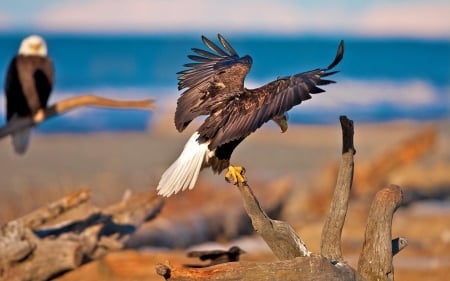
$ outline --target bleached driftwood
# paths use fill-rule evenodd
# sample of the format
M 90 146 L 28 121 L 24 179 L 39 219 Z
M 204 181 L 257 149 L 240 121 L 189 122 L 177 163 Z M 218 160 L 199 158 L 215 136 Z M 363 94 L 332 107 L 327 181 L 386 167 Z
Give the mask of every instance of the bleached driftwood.
M 347 273 L 347 268 L 334 266 L 327 259 L 317 255 L 313 255 L 308 257 L 299 257 L 282 261 L 270 262 L 250 262 L 246 261 L 227 263 L 199 269 L 185 268 L 181 267 L 173 268 L 169 265 L 165 264 L 157 264 L 156 269 L 157 273 L 162 276 L 167 280 L 181 280 L 185 281 L 194 280 L 200 281 L 205 280 L 216 280 L 220 281 L 231 280 L 281 280 L 285 281 L 296 280 L 310 281 L 317 280 L 340 280 L 338 281 L 349 280 L 345 277 L 354 273 Z
M 405 238 L 391 239 L 392 218 L 393 214 L 401 202 L 402 196 L 400 188 L 395 186 L 390 186 L 378 192 L 373 203 L 367 222 L 366 232 L 364 245 L 359 262 L 358 270 L 353 269 L 344 260 L 340 248 L 342 228 L 345 220 L 353 177 L 353 158 L 355 151 L 353 144 L 353 122 L 344 116 L 340 118 L 343 134 L 343 153 L 335 191 L 322 233 L 321 242 L 321 255 L 311 254 L 299 237 L 287 223 L 272 220 L 265 213 L 248 185 L 239 187 L 244 205 L 256 231 L 260 234 L 280 261 L 267 263 L 253 262 L 239 262 L 227 263 L 199 269 L 173 267 L 169 264 L 158 264 L 155 271 L 167 280 L 177 281 L 182 280 L 369 280 L 393 280 L 392 257 L 407 245 Z M 381 247 L 381 251 L 376 250 Z
M 74 269 L 86 262 L 98 258 L 111 251 L 122 249 L 131 234 L 135 232 L 140 225 L 156 216 L 163 206 L 163 199 L 152 192 L 137 194 L 105 208 L 100 208 L 90 205 L 86 202 L 89 198 L 89 190 L 84 189 L 54 202 L 30 214 L 16 220 L 7 223 L 0 228 L 0 280 L 46 280 L 66 271 Z M 63 221 L 58 221 L 63 217 Z
M 22 225 L 31 229 L 34 229 L 57 217 L 63 213 L 73 208 L 75 208 L 81 204 L 87 202 L 90 198 L 90 190 L 83 188 L 76 192 L 49 204 L 46 206 L 38 209 L 22 217 L 17 220 Z
M 261 207 L 257 199 L 248 184 L 243 185 L 238 187 L 241 193 L 245 209 L 251 220 L 253 227 L 262 237 L 275 255 L 281 260 L 287 260 L 299 257 L 310 256 L 311 252 L 307 248 L 305 244 L 290 225 L 283 221 L 278 220 L 274 220 L 268 217 L 264 210 Z
M 333 261 L 342 262 L 343 258 L 341 248 L 341 236 L 348 207 L 348 203 L 353 180 L 354 167 L 354 163 L 353 159 L 356 152 L 353 142 L 354 130 L 353 122 L 345 117 L 341 116 L 340 119 L 342 130 L 343 145 L 342 148 L 342 157 L 339 168 L 333 197 L 328 214 L 326 217 L 322 231 L 321 240 L 321 255 Z
M 35 126 L 45 121 L 50 118 L 57 116 L 74 109 L 82 107 L 105 107 L 110 108 L 133 109 L 155 109 L 154 102 L 152 99 L 136 100 L 137 101 L 122 100 L 117 100 L 95 96 L 96 95 L 85 94 L 87 95 L 82 95 L 65 99 L 58 102 L 42 110 L 40 110 L 33 116 L 15 119 L 7 123 L 4 127 L 0 128 L 0 139 L 5 137 L 13 133 L 29 127 Z
M 377 193 L 370 209 L 366 226 L 365 237 L 362 251 L 359 258 L 358 265 L 358 271 L 364 279 L 369 281 L 384 280 L 394 281 L 393 255 L 402 249 L 408 244 L 405 238 L 399 238 L 392 240 L 391 235 L 391 230 L 393 215 L 396 210 L 400 205 L 402 200 L 402 193 L 400 187 L 392 185 L 383 189 Z

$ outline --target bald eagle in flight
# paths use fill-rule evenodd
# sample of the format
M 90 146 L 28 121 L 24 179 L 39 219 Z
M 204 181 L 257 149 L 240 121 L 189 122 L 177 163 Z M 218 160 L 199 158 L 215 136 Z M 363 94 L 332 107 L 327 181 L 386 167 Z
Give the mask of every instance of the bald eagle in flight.
M 27 37 L 21 42 L 18 54 L 14 56 L 8 68 L 5 83 L 6 105 L 6 118 L 8 122 L 17 118 L 32 116 L 40 109 L 45 108 L 52 90 L 54 81 L 54 73 L 52 61 L 47 56 L 47 48 L 46 43 L 43 38 L 37 35 L 32 35 Z M 27 128 L 12 135 L 12 142 L 16 153 L 21 154 L 25 153 L 28 146 L 31 128 Z
M 178 131 L 183 131 L 194 118 L 206 114 L 206 119 L 188 141 L 179 157 L 163 174 L 157 187 L 158 194 L 167 197 L 180 191 L 194 188 L 200 170 L 210 166 L 214 172 L 219 173 L 228 167 L 225 179 L 237 185 L 245 183 L 243 167 L 230 165 L 230 158 L 233 151 L 245 138 L 270 120 L 275 121 L 283 132 L 287 130 L 287 111 L 304 101 L 310 99 L 312 94 L 324 92 L 320 87 L 335 82 L 323 78 L 336 73 L 338 71 L 330 71 L 343 59 L 344 47 L 343 40 L 339 45 L 335 59 L 329 66 L 289 76 L 279 78 L 261 87 L 254 89 L 248 89 L 244 87 L 244 80 L 252 64 L 252 58 L 248 55 L 240 57 L 230 44 L 219 34 L 218 39 L 223 49 L 202 35 L 202 41 L 211 50 L 191 49 L 196 54 L 187 56 L 194 62 L 183 65 L 189 69 L 178 72 L 178 90 L 186 89 L 178 99 L 175 115 L 175 125 Z

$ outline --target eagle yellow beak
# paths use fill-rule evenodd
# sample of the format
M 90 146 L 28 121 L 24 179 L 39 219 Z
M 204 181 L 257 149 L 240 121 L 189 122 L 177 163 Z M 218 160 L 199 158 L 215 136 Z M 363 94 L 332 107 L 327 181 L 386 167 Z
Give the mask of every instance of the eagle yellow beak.
M 32 44 L 29 44 L 30 49 L 36 52 L 41 48 L 41 44 L 40 43 L 34 44 L 30 43 Z
M 288 117 L 286 113 L 280 116 L 276 116 L 272 119 L 280 128 L 282 133 L 286 132 L 288 128 Z

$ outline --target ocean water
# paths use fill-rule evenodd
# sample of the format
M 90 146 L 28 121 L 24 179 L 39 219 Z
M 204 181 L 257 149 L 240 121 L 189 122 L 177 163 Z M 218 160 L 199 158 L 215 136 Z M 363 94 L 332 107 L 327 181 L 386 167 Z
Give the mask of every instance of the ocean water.
M 378 122 L 403 119 L 430 121 L 450 118 L 450 40 L 401 39 L 391 38 L 343 38 L 295 37 L 234 36 L 223 34 L 240 55 L 252 55 L 253 66 L 246 80 L 246 88 L 258 87 L 277 78 L 321 67 L 326 67 L 334 58 L 340 39 L 345 39 L 345 57 L 336 69 L 341 72 L 332 77 L 338 83 L 323 87 L 327 92 L 318 95 L 289 111 L 290 123 L 315 124 L 337 123 L 339 115 L 345 114 L 356 122 Z M 177 88 L 177 72 L 184 69 L 182 65 L 187 62 L 192 47 L 204 48 L 199 35 L 107 35 L 44 34 L 56 73 L 56 84 L 49 103 L 84 93 L 124 99 L 156 98 L 159 110 L 155 112 L 133 110 L 87 109 L 76 110 L 48 121 L 36 129 L 42 133 L 116 131 L 146 131 L 158 112 L 174 110 L 179 92 Z M 24 34 L 0 34 L 0 77 L 5 77 L 7 67 L 12 57 L 16 52 Z M 0 95 L 0 125 L 4 124 L 5 106 L 4 95 Z M 206 35 L 217 42 L 214 34 Z M 0 79 L 0 87 L 4 87 L 4 79 Z

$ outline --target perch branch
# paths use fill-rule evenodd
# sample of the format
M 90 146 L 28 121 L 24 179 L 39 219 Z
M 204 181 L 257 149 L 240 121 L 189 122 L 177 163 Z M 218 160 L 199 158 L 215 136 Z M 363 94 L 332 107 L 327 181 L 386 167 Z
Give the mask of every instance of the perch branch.
M 168 264 L 157 264 L 156 273 L 168 280 L 176 281 L 187 280 L 368 280 L 382 280 L 389 281 L 393 280 L 392 257 L 407 245 L 406 238 L 391 239 L 392 216 L 394 212 L 401 202 L 402 196 L 400 188 L 396 186 L 391 186 L 380 191 L 377 195 L 372 205 L 367 225 L 364 244 L 359 261 L 357 272 L 344 262 L 340 246 L 341 235 L 347 211 L 353 176 L 353 170 L 354 166 L 353 157 L 355 153 L 353 142 L 354 129 L 352 121 L 343 116 L 340 118 L 343 135 L 343 154 L 335 192 L 322 234 L 321 247 L 321 255 L 314 255 L 309 252 L 304 244 L 289 225 L 281 221 L 271 220 L 261 207 L 250 187 L 246 184 L 238 186 L 246 211 L 252 222 L 253 227 L 261 236 L 280 260 L 276 262 L 231 262 L 204 268 L 185 268 L 173 267 Z
M 337 180 L 333 197 L 327 217 L 326 217 L 321 237 L 321 255 L 335 261 L 343 261 L 343 257 L 341 249 L 341 235 L 348 207 L 348 203 L 353 180 L 354 164 L 353 157 L 355 153 L 355 149 L 353 143 L 354 130 L 353 121 L 342 115 L 340 119 L 342 131 L 343 143 L 342 157 L 337 178 Z
M 394 185 L 390 185 L 377 193 L 369 211 L 365 234 L 365 238 L 362 251 L 359 258 L 358 265 L 358 271 L 364 279 L 369 281 L 376 280 L 393 280 L 393 267 L 392 263 L 393 257 L 393 245 L 395 241 L 393 242 L 391 236 L 393 214 L 402 202 L 402 193 L 400 187 Z M 406 240 L 402 238 L 399 249 L 406 246 Z
M 337 280 L 341 281 L 346 280 L 355 280 L 355 272 L 346 263 L 339 266 L 334 266 L 326 258 L 315 255 L 307 257 L 299 257 L 287 260 L 272 262 L 248 262 L 246 261 L 227 263 L 200 269 L 185 268 L 179 267 L 173 268 L 169 265 L 159 264 L 156 267 L 157 274 L 171 281 L 181 281 L 194 280 L 198 281 L 205 280 L 300 280 L 328 280 L 332 281 Z
M 152 99 L 136 100 L 137 101 L 117 100 L 100 97 L 94 95 L 86 94 L 87 95 L 82 95 L 65 99 L 60 101 L 55 104 L 37 112 L 34 116 L 15 119 L 6 124 L 4 127 L 0 128 L 0 139 L 20 130 L 37 125 L 48 119 L 62 114 L 66 112 L 77 108 L 89 106 L 96 107 L 118 108 L 127 109 L 155 109 L 154 102 Z
M 240 191 L 242 199 L 244 203 L 244 207 L 253 224 L 255 231 L 259 233 L 276 256 L 281 260 L 286 260 L 298 257 L 310 256 L 311 252 L 307 248 L 305 244 L 296 233 L 289 224 L 282 221 L 274 220 L 270 219 L 261 207 L 257 199 L 250 188 L 246 183 L 238 187 Z

